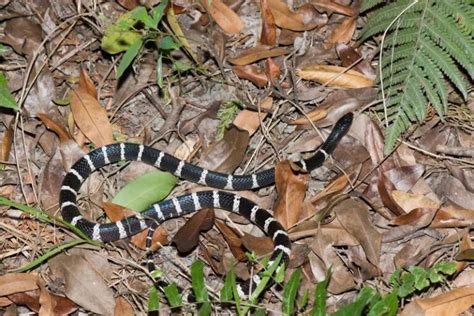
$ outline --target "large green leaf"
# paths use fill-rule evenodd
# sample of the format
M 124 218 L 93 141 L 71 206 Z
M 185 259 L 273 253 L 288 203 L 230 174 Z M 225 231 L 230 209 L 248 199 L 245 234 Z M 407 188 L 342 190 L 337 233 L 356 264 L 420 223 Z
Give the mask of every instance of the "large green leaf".
M 138 178 L 126 185 L 115 197 L 112 201 L 114 203 L 136 211 L 142 211 L 149 207 L 152 204 L 160 201 L 167 197 L 177 182 L 177 178 L 168 173 L 160 171 L 153 171 Z
M 132 43 L 123 56 L 118 67 L 116 77 L 118 79 L 123 75 L 126 70 L 132 63 L 135 58 L 138 54 L 143 44 L 143 41 L 140 37 L 136 42 Z

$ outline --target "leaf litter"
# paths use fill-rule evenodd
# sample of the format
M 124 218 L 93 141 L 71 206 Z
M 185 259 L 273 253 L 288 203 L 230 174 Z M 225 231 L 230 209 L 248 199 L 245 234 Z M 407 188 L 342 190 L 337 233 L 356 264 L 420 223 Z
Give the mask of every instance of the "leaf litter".
M 108 55 L 100 49 L 101 33 L 107 35 L 119 16 L 138 7 L 138 1 L 109 1 L 81 7 L 63 7 L 44 2 L 6 1 L 1 18 L 5 22 L 2 38 L 2 87 L 0 121 L 2 143 L 0 197 L 37 207 L 51 216 L 58 216 L 58 194 L 64 172 L 80 157 L 94 148 L 122 140 L 143 143 L 212 169 L 240 174 L 251 173 L 277 165 L 276 186 L 242 194 L 265 208 L 270 208 L 289 231 L 294 246 L 287 279 L 296 268 L 302 268 L 299 296 L 325 278 L 329 268 L 332 272 L 328 288 L 327 311 L 334 311 L 357 296 L 359 285 L 380 281 L 380 291 L 388 291 L 389 278 L 397 269 L 415 265 L 427 268 L 440 261 L 456 261 L 457 274 L 449 278 L 449 287 L 433 287 L 429 293 L 412 296 L 400 310 L 402 315 L 434 315 L 465 312 L 472 306 L 474 278 L 470 264 L 474 256 L 471 228 L 474 223 L 473 159 L 471 151 L 458 148 L 472 146 L 473 108 L 460 103 L 446 116 L 446 124 L 432 115 L 387 157 L 383 155 L 383 127 L 367 109 L 375 100 L 373 59 L 375 46 L 357 46 L 355 41 L 363 18 L 357 14 L 358 1 L 314 1 L 290 8 L 285 0 L 264 0 L 255 2 L 213 1 L 200 5 L 178 2 L 163 12 L 164 22 L 158 26 L 171 33 L 178 48 L 170 54 L 143 45 L 140 57 L 133 60 L 120 82 L 114 76 L 121 56 L 115 54 L 128 50 L 126 41 Z M 37 312 L 43 315 L 63 315 L 77 311 L 116 315 L 145 314 L 151 280 L 144 271 L 145 232 L 131 238 L 132 242 L 118 241 L 104 247 L 90 246 L 63 251 L 28 272 L 12 272 L 72 239 L 67 230 L 40 222 L 29 216 L 18 216 L 2 202 L 0 206 L 0 223 L 2 274 L 0 278 L 0 308 Z M 272 251 L 272 241 L 238 215 L 205 210 L 184 218 L 174 219 L 158 227 L 153 242 L 162 246 L 153 256 L 166 282 L 175 282 L 180 289 L 190 288 L 191 265 L 199 256 L 210 266 L 204 270 L 212 298 L 223 285 L 223 276 L 233 268 L 238 278 L 249 278 L 246 251 L 262 256 Z M 115 164 L 93 174 L 80 191 L 79 198 L 82 214 L 92 221 L 111 222 L 135 213 L 127 209 L 143 189 L 152 187 L 140 178 L 128 188 L 131 178 L 150 173 L 151 168 L 141 163 Z M 358 112 L 351 130 L 325 165 L 310 175 L 300 174 L 282 159 L 305 157 L 314 151 L 339 117 L 348 112 Z M 166 192 L 137 202 L 141 208 L 168 195 L 176 196 L 202 189 L 193 183 L 168 181 L 151 190 Z M 228 100 L 240 100 L 243 105 L 220 140 L 216 141 L 218 109 Z M 264 305 L 281 311 L 283 290 L 277 287 L 262 300 Z M 127 29 L 131 41 L 141 36 L 138 31 Z M 76 47 L 91 39 L 95 41 L 78 51 Z M 120 206 L 113 203 L 117 196 L 126 202 Z M 219 313 L 226 307 L 217 305 Z

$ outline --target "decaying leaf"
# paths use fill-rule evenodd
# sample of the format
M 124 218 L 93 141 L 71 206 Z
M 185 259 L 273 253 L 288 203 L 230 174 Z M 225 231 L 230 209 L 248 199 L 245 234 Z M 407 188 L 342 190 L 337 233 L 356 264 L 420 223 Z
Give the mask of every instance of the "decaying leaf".
M 33 290 L 38 289 L 37 280 L 38 282 L 38 275 L 33 273 L 11 273 L 0 276 L 0 297 L 1 297 L 16 293 L 29 291 Z
M 218 220 L 218 221 L 215 222 L 217 227 L 224 237 L 232 253 L 237 260 L 241 261 L 245 259 L 246 257 L 244 250 L 242 248 L 242 242 L 240 236 L 238 235 L 230 228 L 225 224 Z
M 278 193 L 278 199 L 274 211 L 274 217 L 281 223 L 283 227 L 288 228 L 297 223 L 300 217 L 302 206 L 308 183 L 309 175 L 304 173 L 299 174 L 294 171 L 288 161 L 284 161 L 277 164 L 275 168 L 275 179 L 276 189 Z
M 376 74 L 374 69 L 367 60 L 363 58 L 359 52 L 353 48 L 347 45 L 339 42 L 336 46 L 336 50 L 340 59 L 341 59 L 343 67 L 353 67 L 352 69 L 356 70 L 365 75 L 371 80 L 375 80 Z
M 106 110 L 100 106 L 95 94 L 95 87 L 91 86 L 91 81 L 85 70 L 82 68 L 80 78 L 79 87 L 72 92 L 71 99 L 71 109 L 76 123 L 84 134 L 97 146 L 102 146 L 113 143 L 114 141 L 112 134 L 112 127 L 108 119 Z
M 243 234 L 245 235 L 241 237 L 242 244 L 250 251 L 255 252 L 257 255 L 262 256 L 270 254 L 273 250 L 274 248 L 273 241 L 268 237 L 256 237 L 252 235 L 245 233 Z
M 132 305 L 128 302 L 122 297 L 118 297 L 116 300 L 116 303 L 114 309 L 114 316 L 126 316 L 133 315 L 135 314 L 133 309 Z
M 315 81 L 324 85 L 332 87 L 345 88 L 358 88 L 373 87 L 373 80 L 371 80 L 364 75 L 356 71 L 337 66 L 323 65 L 313 65 L 297 69 L 296 74 L 303 79 Z

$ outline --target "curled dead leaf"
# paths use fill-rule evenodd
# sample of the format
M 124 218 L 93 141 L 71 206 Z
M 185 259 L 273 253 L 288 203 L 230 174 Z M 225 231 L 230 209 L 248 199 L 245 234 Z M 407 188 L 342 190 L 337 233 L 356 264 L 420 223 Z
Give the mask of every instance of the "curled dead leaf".
M 356 17 L 350 17 L 343 20 L 342 23 L 335 28 L 324 45 L 327 49 L 331 48 L 334 44 L 341 43 L 347 44 L 351 40 L 356 28 Z
M 359 88 L 372 87 L 374 82 L 364 75 L 356 71 L 337 66 L 323 65 L 313 65 L 302 68 L 296 69 L 296 74 L 303 79 L 315 81 L 327 86 L 343 88 Z
M 268 0 L 270 8 L 274 17 L 276 25 L 283 29 L 287 29 L 295 31 L 305 31 L 310 30 L 318 26 L 324 25 L 327 21 L 327 16 L 318 14 L 316 10 L 312 6 L 308 4 L 301 7 L 295 11 L 291 11 L 288 7 L 285 1 L 279 0 Z

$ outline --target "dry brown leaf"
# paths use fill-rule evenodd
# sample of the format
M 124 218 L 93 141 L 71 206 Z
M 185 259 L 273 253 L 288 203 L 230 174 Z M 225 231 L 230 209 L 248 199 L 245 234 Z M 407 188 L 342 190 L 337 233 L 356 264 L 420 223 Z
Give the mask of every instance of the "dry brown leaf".
M 390 169 L 385 172 L 385 176 L 393 183 L 397 190 L 404 191 L 408 191 L 412 189 L 416 185 L 423 174 L 425 169 L 424 165 L 418 164 L 414 164 L 414 165 L 398 167 Z
M 135 313 L 131 304 L 122 297 L 120 296 L 116 298 L 116 303 L 114 309 L 114 316 L 130 316 L 135 315 Z
M 454 206 L 448 206 L 446 207 L 442 207 L 436 214 L 431 224 L 431 227 L 436 228 L 449 228 L 468 227 L 474 225 L 474 213 L 470 210 L 465 209 Z
M 8 127 L 5 131 L 3 136 L 2 145 L 2 152 L 1 150 L 2 155 L 1 159 L 4 161 L 8 161 L 14 134 L 13 131 L 13 126 L 14 120 L 12 120 Z
M 408 193 L 396 190 L 391 192 L 394 201 L 407 213 L 414 209 L 422 208 L 426 208 L 437 209 L 440 207 L 440 202 L 436 202 L 425 196 L 417 194 Z
M 234 125 L 241 129 L 246 130 L 249 134 L 249 136 L 253 135 L 256 132 L 267 115 L 267 113 L 253 111 L 247 110 L 243 110 L 237 115 L 233 122 Z M 271 109 L 273 102 L 273 98 L 268 97 L 261 101 L 260 105 L 258 106 L 264 109 Z
M 241 65 L 239 66 L 247 65 L 266 58 L 275 57 L 287 54 L 290 51 L 286 48 L 282 47 L 273 48 L 263 45 L 259 45 L 261 46 L 254 47 L 246 50 L 242 52 L 237 56 L 228 59 L 229 62 L 235 65 Z
M 283 29 L 287 29 L 295 31 L 305 31 L 310 30 L 318 26 L 323 25 L 327 22 L 327 16 L 316 16 L 316 12 L 307 12 L 312 9 L 312 6 L 304 6 L 295 12 L 291 11 L 288 7 L 285 1 L 279 0 L 268 0 L 270 8 L 274 17 L 276 25 Z
M 278 80 L 281 74 L 280 66 L 271 58 L 267 58 L 265 61 L 265 72 L 270 79 L 273 85 L 274 85 L 278 84 Z M 284 85 L 287 83 L 283 81 L 282 86 L 284 88 L 288 88 Z
M 136 212 L 120 205 L 110 202 L 104 202 L 102 205 L 104 211 L 109 219 L 113 222 L 118 221 L 130 216 L 136 215 Z M 168 233 L 162 226 L 158 226 L 153 234 L 152 241 L 152 245 L 151 250 L 154 251 L 158 249 L 162 245 L 168 244 Z M 146 238 L 148 233 L 148 229 L 145 230 L 131 237 L 131 242 L 136 246 L 141 249 L 146 249 Z
M 300 77 L 306 80 L 313 80 L 329 87 L 350 88 L 364 88 L 373 86 L 373 81 L 368 78 L 364 75 L 354 70 L 348 70 L 344 67 L 325 65 L 313 65 L 302 68 L 296 69 L 296 74 Z
M 60 142 L 65 142 L 72 139 L 65 127 L 61 124 L 57 122 L 44 113 L 38 113 L 37 115 L 45 126 L 50 130 L 51 130 L 59 136 Z
M 437 209 L 431 208 L 415 208 L 410 211 L 406 214 L 394 218 L 391 222 L 394 225 L 410 225 L 419 228 L 425 227 L 429 225 L 433 219 L 436 213 Z
M 262 256 L 270 254 L 274 249 L 274 245 L 272 240 L 268 237 L 256 237 L 250 234 L 248 234 L 244 232 L 244 234 L 241 238 L 241 241 L 245 248 L 249 250 L 250 251 L 255 252 L 258 256 Z
M 211 229 L 214 223 L 214 213 L 213 209 L 202 209 L 195 214 L 188 220 L 184 226 L 180 228 L 173 238 L 172 241 L 176 246 L 178 250 L 181 254 L 186 254 L 193 250 L 197 246 L 199 242 L 199 237 L 200 233 Z
M 33 273 L 11 273 L 0 276 L 0 297 L 5 296 L 16 293 L 29 291 L 33 290 L 38 289 L 37 280 L 38 282 L 38 276 Z
M 276 189 L 278 193 L 278 199 L 275 205 L 274 212 L 274 217 L 280 222 L 283 227 L 288 228 L 297 223 L 300 217 L 302 206 L 308 183 L 309 175 L 307 174 L 296 174 L 288 161 L 281 161 L 275 168 L 275 179 Z
M 240 78 L 248 80 L 255 84 L 258 87 L 262 88 L 268 85 L 268 78 L 266 73 L 262 69 L 255 65 L 244 65 L 242 66 L 234 66 L 233 69 L 234 73 Z
M 239 129 L 233 125 L 225 131 L 223 139 L 212 144 L 205 152 L 202 156 L 200 166 L 204 168 L 222 172 L 227 172 L 232 173 L 241 163 L 244 157 L 249 141 L 249 135 L 247 131 Z
M 202 1 L 203 4 L 208 12 L 213 18 L 220 27 L 226 32 L 232 34 L 236 34 L 240 32 L 243 28 L 243 24 L 240 18 L 236 13 L 220 0 L 213 0 L 211 1 Z
M 321 225 L 321 223 L 314 221 L 305 221 L 293 227 L 288 231 L 291 240 L 297 240 L 303 238 L 315 236 L 317 235 L 319 231 L 325 236 L 331 245 L 338 246 L 355 246 L 360 245 L 359 241 L 346 230 L 340 223 L 337 218 L 326 225 Z
M 269 7 L 268 0 L 260 0 L 260 4 L 262 19 L 262 27 L 260 39 L 260 44 L 264 45 L 275 46 L 276 44 L 276 29 L 275 20 L 272 13 L 271 9 Z
M 366 204 L 359 200 L 353 199 L 347 199 L 337 205 L 334 210 L 339 221 L 345 229 L 359 241 L 369 262 L 378 267 L 381 251 L 381 246 L 382 236 L 374 227 L 369 218 L 369 208 Z
M 314 205 L 324 198 L 331 196 L 337 193 L 341 193 L 348 184 L 348 177 L 344 174 L 343 174 L 334 179 L 321 191 L 311 198 L 311 203 Z
M 318 108 L 315 109 L 306 114 L 306 116 L 302 117 L 291 122 L 291 124 L 298 125 L 305 125 L 310 123 L 310 121 L 312 122 L 316 122 L 326 117 L 328 113 L 326 109 L 322 109 L 318 107 Z
M 380 168 L 378 174 L 377 188 L 380 198 L 385 206 L 394 214 L 398 216 L 405 214 L 404 210 L 394 201 L 392 194 L 393 191 L 395 191 L 395 186 L 388 180 L 383 171 Z
M 326 49 L 332 48 L 334 44 L 341 43 L 345 44 L 350 42 L 355 31 L 356 27 L 356 17 L 351 17 L 343 20 L 341 24 L 335 28 L 324 45 Z
M 14 303 L 6 297 L 0 297 L 0 307 L 5 307 L 10 305 Z
M 64 280 L 64 294 L 74 302 L 92 313 L 104 314 L 108 314 L 114 309 L 115 303 L 113 290 L 108 286 L 109 280 L 103 280 L 111 278 L 113 272 L 112 267 L 105 257 L 97 254 L 93 251 L 76 248 L 69 250 L 67 254 L 63 253 L 56 256 L 48 261 L 52 276 Z M 93 283 L 93 291 L 90 290 Z
M 39 312 L 39 316 L 62 315 L 67 315 L 71 314 L 78 309 L 77 305 L 69 299 L 67 297 L 59 296 L 49 292 L 47 288 L 40 282 L 40 294 L 39 301 L 40 307 Z
M 59 198 L 59 194 L 62 183 L 64 176 L 63 161 L 60 148 L 58 147 L 43 169 L 40 175 L 40 198 L 43 209 L 51 216 L 55 216 L 57 211 L 57 205 Z
M 106 110 L 102 107 L 100 105 L 96 98 L 96 95 L 90 93 L 95 92 L 95 87 L 91 86 L 90 78 L 88 76 L 85 70 L 81 70 L 80 86 L 72 92 L 71 101 L 71 109 L 76 123 L 81 130 L 87 137 L 92 142 L 98 147 L 113 143 L 112 127 L 107 116 Z
M 365 75 L 371 80 L 375 80 L 376 76 L 375 70 L 367 60 L 363 58 L 361 54 L 355 49 L 347 45 L 339 42 L 336 46 L 336 51 L 338 55 L 342 62 L 342 66 L 347 68 L 349 67 L 353 67 L 352 69 L 356 70 Z
M 240 261 L 244 260 L 246 257 L 245 253 L 242 248 L 242 243 L 239 235 L 238 235 L 230 228 L 224 223 L 220 221 L 215 221 L 217 227 L 224 237 L 232 253 L 237 260 Z
M 459 252 L 454 259 L 458 262 L 456 262 L 456 270 L 458 274 L 460 272 L 469 265 L 469 261 L 474 261 L 474 244 L 471 239 L 470 236 L 469 231 L 466 230 L 466 231 L 463 235 L 461 240 L 459 244 Z
M 16 293 L 8 295 L 8 299 L 12 301 L 14 304 L 23 306 L 23 305 L 36 312 L 38 312 L 40 308 L 39 301 L 39 291 L 37 290 L 32 290 L 34 291 L 29 291 Z
M 327 12 L 332 12 L 342 14 L 342 15 L 353 16 L 357 14 L 356 10 L 348 6 L 340 4 L 335 1 L 331 0 L 312 0 L 310 3 L 319 10 L 321 10 Z
M 423 299 L 418 299 L 408 304 L 403 310 L 400 315 L 403 316 L 441 316 L 458 315 L 472 307 L 474 300 L 474 285 L 463 287 L 452 290 L 446 293 L 429 298 Z
M 343 293 L 351 289 L 355 288 L 356 285 L 354 281 L 353 276 L 332 245 L 331 246 L 330 239 L 327 235 L 320 230 L 317 235 L 313 238 L 313 242 L 311 244 L 311 248 L 314 253 L 323 263 L 323 267 L 315 267 L 316 263 L 312 258 L 311 253 L 309 256 L 312 270 L 318 269 L 319 270 L 323 270 L 325 274 L 328 268 L 331 267 L 333 272 L 328 287 L 328 292 L 335 294 Z

